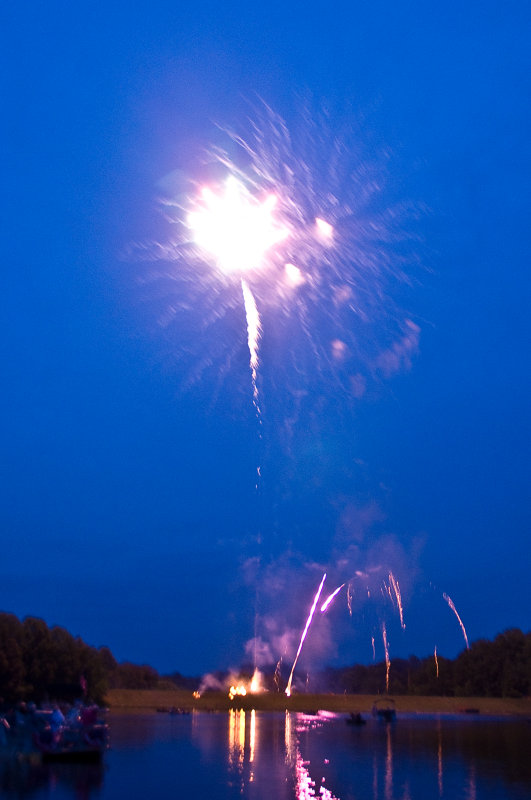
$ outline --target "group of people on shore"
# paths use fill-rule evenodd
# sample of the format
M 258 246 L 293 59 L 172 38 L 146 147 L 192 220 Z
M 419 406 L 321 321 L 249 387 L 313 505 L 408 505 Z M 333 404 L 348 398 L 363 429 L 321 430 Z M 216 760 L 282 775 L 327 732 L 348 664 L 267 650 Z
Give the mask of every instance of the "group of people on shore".
M 86 705 L 83 701 L 79 700 L 72 704 L 46 703 L 39 709 L 35 703 L 22 701 L 11 707 L 0 706 L 0 748 L 21 752 L 30 752 L 36 748 L 41 750 L 57 748 L 68 741 L 83 740 L 90 740 L 90 734 L 104 723 L 99 720 L 100 708 L 93 704 Z

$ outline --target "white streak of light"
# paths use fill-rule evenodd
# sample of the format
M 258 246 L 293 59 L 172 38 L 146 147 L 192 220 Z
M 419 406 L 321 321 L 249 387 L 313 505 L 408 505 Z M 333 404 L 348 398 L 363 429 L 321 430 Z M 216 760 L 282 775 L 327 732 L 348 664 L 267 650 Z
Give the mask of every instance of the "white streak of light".
M 325 612 L 328 607 L 331 603 L 332 601 L 339 592 L 343 587 L 346 584 L 342 584 L 334 590 L 334 592 L 327 598 L 323 604 L 320 609 L 322 613 Z
M 253 399 L 257 410 L 259 413 L 258 400 L 257 377 L 257 371 L 259 363 L 258 353 L 258 349 L 261 333 L 261 324 L 259 314 L 254 297 L 246 281 L 242 279 L 241 283 L 244 301 L 247 325 L 248 343 L 248 347 L 250 355 L 250 366 L 252 378 L 253 392 Z
M 302 635 L 300 641 L 296 656 L 292 667 L 287 686 L 285 692 L 288 697 L 291 695 L 291 687 L 294 670 L 310 625 L 324 584 L 326 577 L 326 572 L 324 574 L 317 592 L 314 599 L 306 624 Z

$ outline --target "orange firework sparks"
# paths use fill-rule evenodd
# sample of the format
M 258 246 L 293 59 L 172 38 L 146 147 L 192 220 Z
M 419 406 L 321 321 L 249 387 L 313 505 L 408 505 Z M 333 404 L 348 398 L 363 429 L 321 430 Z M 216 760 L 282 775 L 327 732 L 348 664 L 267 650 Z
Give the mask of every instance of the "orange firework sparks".
M 228 696 L 232 700 L 237 696 L 244 696 L 247 694 L 247 690 L 243 684 L 239 684 L 238 686 L 232 685 L 229 690 Z
M 449 596 L 445 593 L 443 593 L 443 597 L 446 601 L 456 616 L 464 636 L 465 641 L 467 649 L 469 649 L 469 644 L 467 635 L 465 627 L 461 619 L 453 602 Z
M 391 662 L 390 662 L 386 628 L 385 623 L 383 623 L 382 629 L 384 648 L 385 652 L 386 672 L 386 692 L 389 693 L 389 675 Z
M 403 608 L 401 594 L 399 585 L 392 572 L 390 572 L 389 575 L 390 585 L 392 586 L 396 599 L 397 606 L 399 611 L 401 627 L 405 630 L 405 626 L 403 614 Z

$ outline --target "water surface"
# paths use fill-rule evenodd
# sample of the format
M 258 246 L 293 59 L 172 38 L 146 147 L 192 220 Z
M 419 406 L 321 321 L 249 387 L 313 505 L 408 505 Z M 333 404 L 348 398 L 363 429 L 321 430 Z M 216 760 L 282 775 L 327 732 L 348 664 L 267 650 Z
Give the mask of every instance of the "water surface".
M 488 718 L 407 715 L 390 724 L 368 718 L 367 724 L 359 727 L 347 725 L 345 715 L 230 711 L 225 713 L 110 715 L 112 745 L 102 765 L 41 765 L 7 762 L 0 763 L 0 796 L 10 798 L 98 800 L 157 800 L 164 798 L 224 800 L 304 800 L 315 797 L 325 800 L 462 800 L 527 800 L 531 795 L 531 725 L 526 721 Z

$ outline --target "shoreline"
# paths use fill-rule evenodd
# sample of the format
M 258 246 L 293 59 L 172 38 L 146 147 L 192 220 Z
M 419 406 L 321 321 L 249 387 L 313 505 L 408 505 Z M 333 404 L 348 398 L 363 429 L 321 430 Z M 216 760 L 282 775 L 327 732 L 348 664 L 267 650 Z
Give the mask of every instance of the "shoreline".
M 227 711 L 233 709 L 268 711 L 316 712 L 320 710 L 341 713 L 360 712 L 369 714 L 375 701 L 384 707 L 386 699 L 396 708 L 397 713 L 468 714 L 478 713 L 485 716 L 505 716 L 531 718 L 531 698 L 445 697 L 401 695 L 381 695 L 327 694 L 295 694 L 288 698 L 282 693 L 262 693 L 236 697 L 232 702 L 225 692 L 207 692 L 197 699 L 190 690 L 108 690 L 105 701 L 111 712 L 154 713 L 160 710 L 178 709 L 204 711 Z

